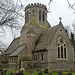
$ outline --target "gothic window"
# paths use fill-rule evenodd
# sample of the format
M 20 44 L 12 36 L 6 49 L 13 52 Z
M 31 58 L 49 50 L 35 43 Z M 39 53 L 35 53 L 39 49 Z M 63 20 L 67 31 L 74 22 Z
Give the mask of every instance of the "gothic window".
M 61 37 L 59 37 L 57 41 L 57 47 L 58 51 L 57 49 L 58 57 L 58 59 L 66 59 L 67 58 L 67 54 L 66 49 L 67 51 L 67 46 L 65 40 Z
M 28 55 L 31 56 L 31 52 L 29 51 Z
M 45 19 L 44 13 L 43 11 L 42 17 L 42 21 L 46 20 Z
M 43 61 L 43 54 L 41 54 L 41 61 Z
M 34 57 L 34 61 L 37 61 L 37 54 L 35 54 Z
M 12 63 L 12 58 L 10 58 L 11 61 L 10 62 Z
M 60 58 L 60 47 L 58 47 L 58 58 Z
M 9 63 L 11 63 L 11 57 L 9 60 Z
M 16 58 L 14 58 L 14 63 L 16 63 Z
M 61 46 L 61 58 L 63 58 L 63 46 Z
M 11 58 L 11 63 L 13 63 L 13 58 Z
M 35 12 L 33 9 L 33 15 L 34 17 Z
M 39 11 L 39 20 L 41 20 L 41 11 Z
M 66 48 L 64 48 L 64 58 L 66 58 Z
M 35 13 L 34 9 L 33 11 L 33 15 Z

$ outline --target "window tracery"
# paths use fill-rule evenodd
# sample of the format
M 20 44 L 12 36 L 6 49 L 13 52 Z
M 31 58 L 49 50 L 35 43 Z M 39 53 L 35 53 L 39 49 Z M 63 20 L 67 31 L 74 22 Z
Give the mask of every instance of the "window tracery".
M 58 52 L 57 58 L 60 59 L 66 59 L 67 57 L 67 45 L 65 41 L 62 37 L 59 37 L 57 41 L 57 54 Z

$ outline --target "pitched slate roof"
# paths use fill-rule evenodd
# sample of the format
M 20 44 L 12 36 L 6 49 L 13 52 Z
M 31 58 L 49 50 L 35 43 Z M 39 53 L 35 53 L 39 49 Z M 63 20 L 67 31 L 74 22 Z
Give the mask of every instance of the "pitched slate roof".
M 34 51 L 43 50 L 43 49 L 47 49 L 48 44 L 51 42 L 54 36 L 54 35 L 59 28 L 63 26 L 60 25 L 60 22 L 59 24 L 55 26 L 48 29 L 41 34 L 39 40 L 38 39 L 38 44 L 36 46 Z
M 8 56 L 17 56 L 19 52 L 23 50 L 26 46 L 26 44 L 22 44 L 24 45 L 20 45 L 17 49 L 16 47 L 15 51 L 11 54 Z
M 16 38 L 15 38 L 6 50 L 6 54 L 10 54 L 11 53 L 20 45 L 20 37 Z

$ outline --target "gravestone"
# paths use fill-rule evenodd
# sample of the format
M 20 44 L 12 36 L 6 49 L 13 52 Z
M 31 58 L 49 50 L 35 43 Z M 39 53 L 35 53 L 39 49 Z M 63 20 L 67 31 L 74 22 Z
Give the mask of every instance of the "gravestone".
M 6 75 L 7 70 L 2 70 L 2 75 Z
M 67 75 L 72 75 L 72 73 L 67 73 Z
M 0 69 L 0 71 L 1 73 L 3 69 Z
M 10 73 L 10 75 L 13 75 L 13 73 Z
M 0 75 L 2 75 L 2 69 L 0 69 Z
M 19 75 L 19 73 L 14 74 L 17 75 Z
M 52 75 L 52 73 L 48 73 L 50 74 L 46 74 L 48 75 Z
M 45 74 L 48 73 L 48 69 L 45 69 L 44 72 Z
M 61 70 L 59 73 L 58 71 L 58 75 L 62 75 L 62 74 Z
M 39 72 L 38 75 L 43 75 L 43 73 L 41 72 Z
M 72 70 L 70 70 L 70 73 L 72 73 Z
M 52 75 L 52 73 L 49 74 Z
M 22 71 L 18 73 L 20 74 L 18 75 L 23 75 L 23 71 Z

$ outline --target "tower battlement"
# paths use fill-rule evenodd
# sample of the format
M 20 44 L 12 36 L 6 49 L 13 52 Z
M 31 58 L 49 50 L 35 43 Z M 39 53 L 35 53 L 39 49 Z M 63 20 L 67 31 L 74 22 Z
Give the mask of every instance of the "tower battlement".
M 28 4 L 25 8 L 25 24 L 26 26 L 29 25 L 30 21 L 31 21 L 32 17 L 36 17 L 35 18 L 37 22 L 37 24 L 42 25 L 46 25 L 47 19 L 47 9 L 46 5 L 39 3 L 31 3 L 33 4 Z
M 47 9 L 46 5 L 39 3 L 30 3 L 32 4 L 28 4 L 25 8 L 26 11 L 28 8 L 37 7 L 41 7 L 45 9 Z

